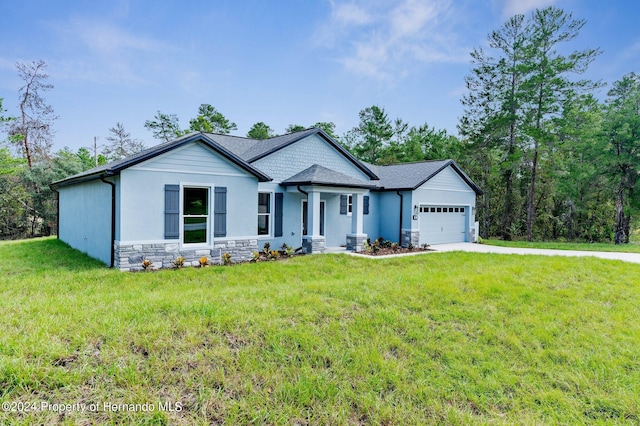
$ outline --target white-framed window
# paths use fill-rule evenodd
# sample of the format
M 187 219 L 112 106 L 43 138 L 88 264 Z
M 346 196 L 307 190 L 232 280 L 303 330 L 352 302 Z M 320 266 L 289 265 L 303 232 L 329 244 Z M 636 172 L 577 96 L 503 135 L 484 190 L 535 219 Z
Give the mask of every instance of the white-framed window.
M 352 194 L 348 194 L 347 199 L 347 214 L 348 216 L 352 215 L 353 209 L 353 196 Z
M 271 199 L 272 197 L 270 192 L 258 192 L 258 235 L 271 235 Z
M 211 222 L 210 217 L 210 187 L 183 186 L 182 191 L 182 209 L 181 213 L 182 239 L 183 244 L 209 244 L 210 226 Z

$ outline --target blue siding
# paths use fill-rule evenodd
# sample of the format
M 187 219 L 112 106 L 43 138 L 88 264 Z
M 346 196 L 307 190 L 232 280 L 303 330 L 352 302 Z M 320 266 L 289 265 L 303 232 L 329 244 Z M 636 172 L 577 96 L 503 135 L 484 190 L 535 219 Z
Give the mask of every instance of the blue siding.
M 330 145 L 323 139 L 316 135 L 312 135 L 278 151 L 253 163 L 253 165 L 271 177 L 278 183 L 306 169 L 315 164 L 321 165 L 328 168 L 345 174 L 352 177 L 368 182 L 369 178 L 358 168 Z
M 111 257 L 111 186 L 99 180 L 92 181 L 65 187 L 59 189 L 60 210 L 59 227 L 59 238 L 71 246 L 109 265 Z
M 246 175 L 247 172 L 220 156 L 211 149 L 199 142 L 195 142 L 161 155 L 134 166 L 129 169 L 134 170 L 146 170 L 151 169 L 161 171 L 174 171 L 181 172 L 185 171 L 194 172 L 199 172 L 209 174 L 236 175 Z

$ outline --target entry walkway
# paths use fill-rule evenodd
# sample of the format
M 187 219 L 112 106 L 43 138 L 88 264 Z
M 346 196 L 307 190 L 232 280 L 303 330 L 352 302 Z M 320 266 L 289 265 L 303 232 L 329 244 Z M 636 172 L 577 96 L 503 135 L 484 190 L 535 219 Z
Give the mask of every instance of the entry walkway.
M 619 260 L 636 263 L 640 263 L 640 253 L 609 252 L 589 251 L 563 250 L 504 247 L 481 244 L 467 243 L 450 243 L 444 244 L 433 245 L 429 247 L 437 252 L 446 252 L 457 251 L 504 254 L 544 255 L 549 256 L 588 257 L 595 257 L 612 260 Z

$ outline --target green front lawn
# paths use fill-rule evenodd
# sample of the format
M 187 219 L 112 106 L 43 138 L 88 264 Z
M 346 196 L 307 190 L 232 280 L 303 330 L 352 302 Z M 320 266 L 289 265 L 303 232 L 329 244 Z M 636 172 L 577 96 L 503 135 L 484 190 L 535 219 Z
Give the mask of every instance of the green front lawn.
M 606 243 L 580 243 L 558 242 L 538 242 L 516 241 L 509 241 L 489 239 L 483 239 L 481 244 L 509 247 L 525 248 L 546 249 L 571 250 L 588 251 L 619 252 L 640 253 L 640 243 L 634 243 L 617 245 Z
M 0 423 L 45 424 L 321 424 L 562 424 L 603 423 L 638 424 L 640 420 L 640 265 L 600 259 L 458 253 L 437 253 L 381 260 L 338 255 L 318 255 L 254 264 L 146 273 L 121 273 L 106 268 L 52 238 L 18 243 L 0 243 L 0 400 Z M 52 404 L 83 404 L 97 411 L 55 413 Z M 26 402 L 35 403 L 36 411 L 6 411 Z

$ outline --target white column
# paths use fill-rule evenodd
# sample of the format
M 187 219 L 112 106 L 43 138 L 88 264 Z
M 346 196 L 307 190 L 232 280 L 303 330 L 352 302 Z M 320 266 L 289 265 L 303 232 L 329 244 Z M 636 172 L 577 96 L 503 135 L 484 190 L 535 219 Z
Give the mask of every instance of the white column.
M 363 235 L 363 216 L 364 198 L 364 194 L 358 193 L 360 194 L 352 194 L 352 228 L 351 232 L 355 235 Z
M 320 193 L 315 191 L 308 191 L 308 229 L 309 235 L 313 237 L 320 236 Z

